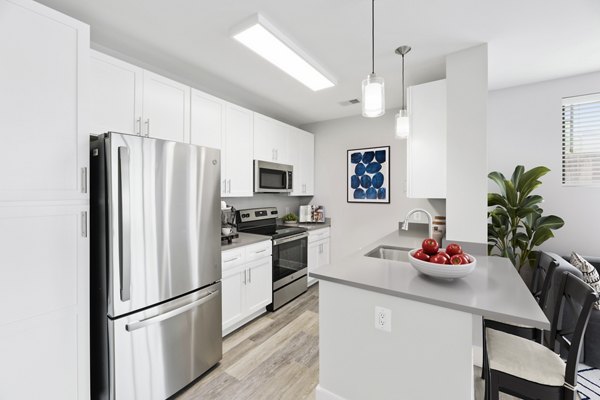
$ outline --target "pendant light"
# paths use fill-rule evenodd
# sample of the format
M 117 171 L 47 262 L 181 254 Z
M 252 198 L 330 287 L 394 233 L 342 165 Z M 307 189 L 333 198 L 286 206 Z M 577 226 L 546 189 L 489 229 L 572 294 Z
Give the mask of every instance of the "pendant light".
M 405 103 L 404 69 L 405 71 L 404 62 L 404 56 L 411 50 L 411 46 L 401 46 L 396 49 L 395 53 L 402 56 L 402 107 L 396 115 L 396 126 L 395 133 L 397 138 L 407 138 L 409 133 L 409 119 L 408 114 Z
M 365 117 L 378 117 L 384 115 L 385 111 L 385 102 L 384 79 L 375 75 L 374 69 L 374 0 L 372 0 L 372 71 L 362 83 L 362 115 Z

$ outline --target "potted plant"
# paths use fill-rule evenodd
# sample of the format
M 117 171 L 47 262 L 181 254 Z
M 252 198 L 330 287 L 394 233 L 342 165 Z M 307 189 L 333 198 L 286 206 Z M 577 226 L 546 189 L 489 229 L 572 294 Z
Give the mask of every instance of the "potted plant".
M 547 167 L 539 166 L 526 171 L 523 165 L 517 165 L 510 179 L 506 179 L 502 173 L 495 171 L 487 175 L 500 189 L 499 193 L 488 193 L 488 206 L 493 207 L 488 213 L 488 254 L 508 258 L 526 281 L 532 277 L 532 268 L 522 269 L 525 265 L 534 266 L 536 255 L 534 249 L 555 235 L 552 231 L 561 228 L 564 224 L 563 218 L 553 215 L 544 216 L 539 204 L 543 202 L 543 197 L 531 193 L 543 183 L 539 179 L 550 171 Z
M 288 213 L 282 217 L 283 222 L 286 224 L 296 224 L 298 220 L 298 217 L 293 213 Z

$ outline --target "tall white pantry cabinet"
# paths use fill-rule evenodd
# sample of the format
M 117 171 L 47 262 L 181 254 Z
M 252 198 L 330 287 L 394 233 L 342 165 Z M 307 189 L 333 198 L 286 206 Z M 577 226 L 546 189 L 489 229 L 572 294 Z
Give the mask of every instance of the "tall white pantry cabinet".
M 89 212 L 88 175 L 89 142 L 86 109 L 89 54 L 89 26 L 30 0 L 0 0 L 0 295 L 0 399 L 89 399 L 89 309 L 88 269 L 89 255 L 88 216 Z

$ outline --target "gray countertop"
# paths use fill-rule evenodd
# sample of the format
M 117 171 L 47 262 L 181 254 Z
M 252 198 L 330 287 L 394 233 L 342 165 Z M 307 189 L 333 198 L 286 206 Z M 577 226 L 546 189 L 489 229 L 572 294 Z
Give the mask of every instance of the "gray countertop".
M 271 237 L 266 235 L 260 235 L 240 232 L 238 238 L 234 239 L 231 244 L 226 243 L 222 243 L 221 248 L 222 251 L 230 250 L 235 248 L 249 245 L 263 241 L 267 240 L 271 240 Z
M 305 222 L 294 224 L 289 225 L 292 226 L 296 226 L 300 227 L 305 228 L 310 231 L 324 228 L 332 226 L 331 225 L 331 219 L 329 218 L 325 218 L 325 222 L 314 222 L 316 223 Z M 281 225 L 284 222 L 280 222 Z
M 338 262 L 319 268 L 309 274 L 313 277 L 358 288 L 457 310 L 509 323 L 529 325 L 542 329 L 549 329 L 551 325 L 509 260 L 497 257 L 477 256 L 477 265 L 473 273 L 461 279 L 451 280 L 441 280 L 420 274 L 409 263 L 363 256 L 377 246 L 384 245 L 415 248 L 420 247 L 423 236 L 411 235 L 407 232 L 395 231 Z

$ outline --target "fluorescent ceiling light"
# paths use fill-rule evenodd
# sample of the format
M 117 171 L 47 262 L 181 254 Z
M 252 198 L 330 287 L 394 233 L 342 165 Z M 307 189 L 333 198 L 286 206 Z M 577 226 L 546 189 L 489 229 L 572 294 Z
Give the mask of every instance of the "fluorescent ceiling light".
M 327 75 L 320 66 L 259 14 L 256 14 L 232 31 L 232 36 L 238 41 L 246 46 L 294 78 L 314 91 L 316 91 L 334 86 L 336 81 Z

